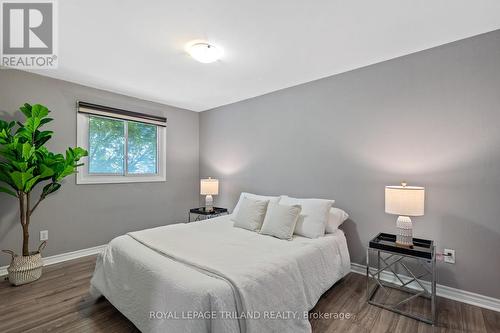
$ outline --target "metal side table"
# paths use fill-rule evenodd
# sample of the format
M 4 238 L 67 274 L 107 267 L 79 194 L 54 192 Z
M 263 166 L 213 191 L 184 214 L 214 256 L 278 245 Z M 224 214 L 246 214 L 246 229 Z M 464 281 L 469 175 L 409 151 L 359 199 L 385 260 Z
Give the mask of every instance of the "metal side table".
M 369 242 L 369 246 L 367 250 L 366 286 L 367 298 L 368 303 L 426 323 L 434 325 L 436 318 L 436 261 L 434 241 L 428 240 L 413 238 L 413 248 L 401 247 L 395 244 L 396 235 L 384 233 L 380 233 Z M 431 314 L 430 318 L 403 311 L 399 307 L 420 296 L 430 299 L 431 307 Z M 395 304 L 388 304 L 380 303 L 374 300 L 376 293 L 381 289 L 387 294 L 390 288 L 394 288 L 412 294 Z M 377 263 L 376 268 L 371 267 L 370 258 L 371 253 L 376 255 Z M 396 274 L 398 266 L 402 268 L 404 273 L 400 275 Z M 370 289 L 370 276 L 375 282 L 375 286 Z M 414 273 L 417 267 L 422 267 L 423 271 L 419 273 Z M 421 280 L 425 277 L 429 278 L 430 282 Z M 397 283 L 386 282 L 391 279 Z M 409 261 L 413 261 L 413 265 L 409 265 Z

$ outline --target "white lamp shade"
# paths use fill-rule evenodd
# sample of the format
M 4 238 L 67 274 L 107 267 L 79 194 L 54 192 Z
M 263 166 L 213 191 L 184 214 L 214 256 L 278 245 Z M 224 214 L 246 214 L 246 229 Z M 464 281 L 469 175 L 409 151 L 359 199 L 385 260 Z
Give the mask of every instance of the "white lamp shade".
M 219 183 L 217 179 L 207 178 L 209 179 L 201 179 L 200 182 L 200 194 L 203 195 L 218 195 Z
M 391 214 L 405 216 L 420 216 L 424 215 L 424 205 L 425 191 L 424 187 L 410 186 L 385 186 L 385 212 Z

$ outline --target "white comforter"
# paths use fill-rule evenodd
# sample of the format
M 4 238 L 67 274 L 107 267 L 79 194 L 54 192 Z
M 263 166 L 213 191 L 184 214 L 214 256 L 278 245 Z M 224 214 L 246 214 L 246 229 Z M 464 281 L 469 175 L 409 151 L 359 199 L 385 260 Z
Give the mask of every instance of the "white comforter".
M 105 253 L 99 258 L 91 284 L 144 332 L 307 332 L 311 330 L 307 314 L 323 293 L 348 272 L 350 264 L 344 234 L 340 231 L 318 239 L 295 237 L 291 242 L 233 227 L 229 217 L 221 217 L 208 221 L 172 225 L 135 232 L 117 238 L 111 241 Z

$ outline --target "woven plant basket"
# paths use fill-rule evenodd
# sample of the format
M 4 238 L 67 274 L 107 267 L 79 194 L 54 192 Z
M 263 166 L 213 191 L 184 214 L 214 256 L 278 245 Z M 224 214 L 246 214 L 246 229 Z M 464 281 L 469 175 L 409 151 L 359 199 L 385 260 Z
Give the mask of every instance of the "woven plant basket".
M 13 251 L 7 250 L 3 250 L 3 252 L 10 254 L 12 257 L 10 265 L 7 269 L 8 273 L 8 279 L 11 284 L 17 286 L 29 283 L 37 280 L 41 277 L 42 273 L 43 262 L 41 252 L 46 246 L 46 242 L 44 240 L 40 245 L 37 251 L 32 253 L 28 256 L 22 256 L 16 255 Z

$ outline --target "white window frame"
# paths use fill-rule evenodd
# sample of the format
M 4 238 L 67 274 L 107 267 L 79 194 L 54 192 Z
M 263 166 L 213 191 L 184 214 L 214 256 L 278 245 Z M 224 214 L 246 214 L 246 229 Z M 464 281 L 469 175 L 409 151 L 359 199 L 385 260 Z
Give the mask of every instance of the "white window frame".
M 76 179 L 76 184 L 100 184 L 123 183 L 134 183 L 157 182 L 162 182 L 166 181 L 166 127 L 162 126 L 157 126 L 157 174 L 129 174 L 125 175 L 97 174 L 89 174 L 89 166 L 88 157 L 84 157 L 81 161 L 86 164 L 79 168 Z M 77 146 L 81 147 L 89 151 L 89 120 L 92 115 L 81 113 L 77 113 Z M 114 119 L 109 117 L 98 116 L 103 118 Z M 127 119 L 122 119 L 122 121 L 127 122 Z

